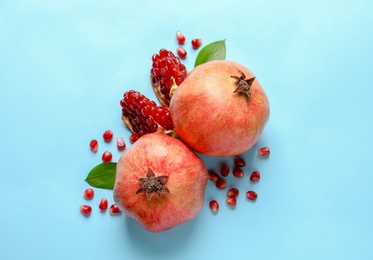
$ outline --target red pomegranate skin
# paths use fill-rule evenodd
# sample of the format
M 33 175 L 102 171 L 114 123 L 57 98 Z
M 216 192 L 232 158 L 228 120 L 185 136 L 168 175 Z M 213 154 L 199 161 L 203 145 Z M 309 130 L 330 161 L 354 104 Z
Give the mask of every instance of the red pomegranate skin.
M 199 212 L 203 205 L 205 191 L 208 178 L 207 170 L 201 159 L 183 143 L 179 140 L 162 133 L 151 133 L 143 136 L 138 140 L 128 149 L 123 152 L 117 164 L 116 177 L 113 193 L 115 202 L 126 215 L 135 220 L 147 230 L 153 232 L 162 232 L 194 218 Z M 154 172 L 155 176 L 169 176 L 165 184 L 170 192 L 169 194 L 162 193 L 160 201 L 155 194 L 148 202 L 145 192 L 135 193 L 142 187 L 138 179 L 146 177 L 149 167 Z
M 192 70 L 184 81 L 175 91 L 170 104 L 170 111 L 175 129 L 180 138 L 190 147 L 197 152 L 205 155 L 214 156 L 232 156 L 240 154 L 251 148 L 258 140 L 269 118 L 270 110 L 268 99 L 263 89 L 256 78 L 252 83 L 250 97 L 244 93 L 233 93 L 237 87 L 236 80 L 230 76 L 240 77 L 240 71 L 244 73 L 246 80 L 254 77 L 253 73 L 242 65 L 231 61 L 219 60 L 205 63 L 198 66 Z

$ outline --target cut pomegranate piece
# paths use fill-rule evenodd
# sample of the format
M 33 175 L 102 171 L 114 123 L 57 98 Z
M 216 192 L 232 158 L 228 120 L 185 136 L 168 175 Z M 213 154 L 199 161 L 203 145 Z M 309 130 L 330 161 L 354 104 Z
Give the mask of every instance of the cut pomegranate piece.
M 244 176 L 244 172 L 241 168 L 235 167 L 233 170 L 233 175 L 237 178 L 242 178 Z
M 230 170 L 229 166 L 225 163 L 224 162 L 221 166 L 220 171 L 221 175 L 225 177 L 228 176 Z
M 80 211 L 84 216 L 88 216 L 90 215 L 92 210 L 91 206 L 87 205 L 81 205 L 80 207 Z
M 109 209 L 110 214 L 113 215 L 117 215 L 121 214 L 121 210 L 119 208 L 116 204 L 112 204 Z
M 219 208 L 219 205 L 217 201 L 216 200 L 212 200 L 209 202 L 209 206 L 211 210 L 211 211 L 215 213 L 218 212 Z
M 117 138 L 117 146 L 118 150 L 122 151 L 125 150 L 126 146 L 126 145 L 122 137 L 118 137 L 120 138 Z
M 183 45 L 184 44 L 186 39 L 184 35 L 179 31 L 176 32 L 176 36 L 177 42 L 181 45 Z
M 202 42 L 203 41 L 199 38 L 195 38 L 197 39 L 193 39 L 191 42 L 191 46 L 192 44 L 193 49 L 197 49 L 201 46 Z
M 226 200 L 226 202 L 229 206 L 234 207 L 236 206 L 237 202 L 236 198 L 234 197 L 227 197 Z
M 94 190 L 91 188 L 87 188 L 83 193 L 84 198 L 88 200 L 89 200 L 93 199 L 94 195 Z
M 105 142 L 110 142 L 112 140 L 113 136 L 113 132 L 110 130 L 108 130 L 103 133 L 103 138 Z
M 181 59 L 185 59 L 187 55 L 187 54 L 186 50 L 182 47 L 178 47 L 177 49 L 177 53 L 178 55 Z
M 226 181 L 220 178 L 216 181 L 215 185 L 216 183 L 216 186 L 218 189 L 222 189 L 226 188 L 227 184 Z
M 166 107 L 161 106 L 157 106 L 155 102 L 150 100 L 139 92 L 132 90 L 124 93 L 123 98 L 120 102 L 122 109 L 122 120 L 131 131 L 139 137 L 145 134 L 155 132 L 162 132 L 174 137 L 177 136 L 176 135 L 169 111 Z M 131 136 L 130 138 L 131 142 L 137 141 L 136 136 Z
M 108 207 L 108 200 L 106 198 L 102 198 L 99 204 L 99 209 L 103 212 L 104 210 L 105 212 Z
M 247 164 L 246 163 L 242 157 L 236 157 L 234 163 L 235 161 L 235 165 L 238 167 L 243 167 Z
M 270 151 L 269 147 L 262 147 L 258 149 L 258 155 L 262 157 L 268 157 L 270 155 Z
M 96 139 L 92 139 L 90 142 L 90 148 L 92 152 L 97 152 L 98 148 L 98 141 Z
M 105 162 L 111 162 L 112 158 L 112 153 L 109 151 L 105 151 L 102 156 L 102 161 Z
M 255 182 L 259 181 L 260 177 L 260 172 L 258 171 L 253 171 L 250 177 L 250 181 Z
M 227 192 L 227 197 L 232 197 L 236 198 L 238 196 L 239 192 L 240 191 L 236 188 L 230 188 Z
M 154 91 L 156 95 L 160 101 L 165 107 L 169 107 L 170 100 L 175 90 L 184 80 L 186 78 L 187 72 L 185 65 L 181 63 L 180 58 L 174 55 L 172 52 L 165 49 L 161 49 L 158 54 L 154 54 L 152 57 L 152 68 L 150 73 L 151 83 Z
M 247 191 L 246 195 L 247 199 L 254 201 L 257 199 L 257 193 L 253 191 L 249 190 L 251 191 Z
M 211 170 L 208 171 L 209 176 L 209 180 L 213 181 L 211 182 L 216 182 L 219 178 L 219 176 L 215 171 Z

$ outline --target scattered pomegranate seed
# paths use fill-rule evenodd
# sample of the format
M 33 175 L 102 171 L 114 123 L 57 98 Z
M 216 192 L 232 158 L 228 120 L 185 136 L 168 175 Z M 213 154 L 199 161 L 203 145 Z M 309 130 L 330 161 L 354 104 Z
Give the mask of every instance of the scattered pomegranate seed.
M 118 137 L 120 138 L 117 138 L 117 146 L 118 150 L 122 151 L 125 150 L 126 146 L 126 145 L 122 137 Z
M 99 204 L 99 209 L 102 211 L 106 211 L 106 210 L 108 206 L 108 200 L 106 198 L 102 198 Z
M 98 141 L 96 139 L 92 139 L 90 142 L 90 145 L 89 145 L 92 152 L 97 152 L 98 148 Z
M 250 177 L 250 181 L 255 182 L 259 181 L 260 177 L 260 172 L 258 171 L 253 171 Z
M 254 201 L 257 199 L 257 193 L 253 191 L 247 191 L 246 194 L 247 199 Z
M 208 172 L 209 176 L 209 180 L 213 182 L 215 182 L 219 179 L 219 175 L 213 170 L 209 170 Z
M 218 189 L 222 189 L 226 188 L 227 184 L 226 181 L 220 178 L 216 181 L 215 185 L 216 183 L 216 186 Z
M 103 133 L 103 138 L 105 142 L 110 142 L 112 140 L 113 136 L 113 132 L 110 130 L 108 130 Z
M 226 202 L 229 206 L 234 207 L 236 206 L 237 202 L 236 198 L 234 197 L 227 197 L 226 200 Z
M 236 198 L 238 196 L 239 192 L 240 191 L 236 188 L 230 188 L 227 192 L 227 197 L 232 197 Z
M 228 176 L 230 170 L 229 166 L 225 163 L 224 162 L 221 166 L 220 171 L 221 175 L 225 177 Z
M 94 190 L 91 188 L 87 188 L 83 193 L 84 198 L 88 200 L 91 200 L 94 196 Z
M 121 214 L 121 210 L 119 208 L 116 204 L 112 204 L 109 209 L 110 214 L 112 215 L 116 215 Z
M 195 40 L 194 38 L 191 42 L 193 49 L 198 49 L 201 45 L 202 44 L 202 40 L 200 38 L 196 38 Z
M 234 163 L 235 161 L 235 165 L 238 167 L 244 167 L 246 164 L 247 163 L 243 160 L 244 159 L 240 157 L 236 157 Z
M 261 147 L 260 149 L 259 147 L 258 154 L 259 156 L 264 157 L 268 157 L 270 155 L 270 151 L 269 147 Z
M 219 209 L 219 205 L 217 201 L 216 200 L 212 200 L 209 202 L 209 206 L 212 212 L 217 212 Z
M 182 47 L 178 47 L 177 49 L 177 53 L 178 55 L 181 59 L 185 59 L 187 55 L 187 54 L 186 50 Z
M 141 137 L 137 134 L 132 134 L 129 138 L 129 139 L 131 143 L 134 143 Z
M 233 170 L 233 175 L 237 178 L 242 178 L 244 176 L 244 172 L 241 168 L 235 167 Z
M 83 215 L 88 216 L 90 215 L 92 210 L 91 206 L 87 205 L 81 205 L 80 207 L 80 211 Z
M 183 45 L 184 44 L 186 39 L 184 35 L 179 31 L 176 32 L 176 36 L 177 42 L 181 45 Z
M 111 162 L 112 158 L 112 153 L 109 151 L 105 151 L 102 156 L 102 161 L 105 162 Z

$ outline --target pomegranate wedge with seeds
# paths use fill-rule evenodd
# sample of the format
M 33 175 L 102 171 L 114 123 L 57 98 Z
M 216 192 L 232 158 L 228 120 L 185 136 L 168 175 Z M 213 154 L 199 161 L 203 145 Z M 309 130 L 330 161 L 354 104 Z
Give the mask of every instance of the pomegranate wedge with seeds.
M 168 108 L 162 106 L 158 106 L 155 102 L 150 100 L 138 91 L 131 90 L 123 94 L 123 98 L 120 102 L 122 109 L 122 120 L 133 133 L 138 135 L 139 137 L 145 134 L 155 132 L 162 132 L 174 137 L 178 136 L 176 135 Z
M 154 91 L 160 101 L 165 107 L 169 107 L 170 100 L 175 90 L 184 80 L 186 78 L 187 72 L 185 65 L 181 63 L 180 58 L 174 55 L 172 52 L 165 49 L 161 49 L 158 54 L 154 54 L 152 57 L 152 68 L 150 73 L 151 83 Z

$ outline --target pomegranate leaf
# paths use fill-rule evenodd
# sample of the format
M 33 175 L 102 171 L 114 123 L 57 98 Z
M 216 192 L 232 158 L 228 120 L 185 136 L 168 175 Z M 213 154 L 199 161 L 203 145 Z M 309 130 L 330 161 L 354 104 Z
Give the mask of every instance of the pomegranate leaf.
M 201 49 L 197 56 L 194 67 L 196 67 L 201 64 L 211 61 L 216 60 L 225 60 L 226 54 L 226 49 L 225 40 L 221 40 L 221 41 L 212 42 Z
M 94 167 L 88 174 L 86 179 L 84 180 L 87 182 L 92 186 L 98 188 L 109 189 L 113 189 L 115 180 L 116 171 L 116 167 L 117 163 L 111 162 L 105 162 L 107 163 L 102 163 Z

